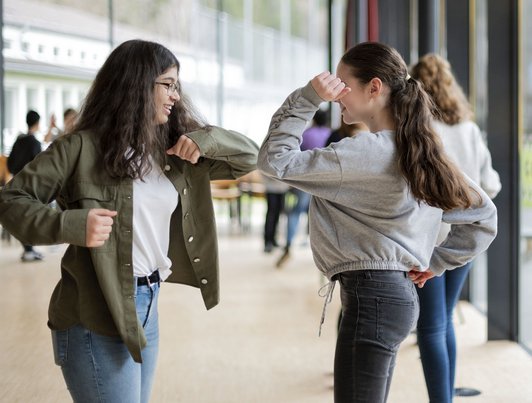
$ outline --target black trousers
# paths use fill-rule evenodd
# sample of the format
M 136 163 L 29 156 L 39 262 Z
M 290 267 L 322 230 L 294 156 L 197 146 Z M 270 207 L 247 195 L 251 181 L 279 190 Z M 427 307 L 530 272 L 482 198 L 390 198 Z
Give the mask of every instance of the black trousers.
M 400 271 L 378 270 L 371 270 L 343 272 L 339 276 L 343 316 L 341 321 L 335 354 L 334 391 L 335 403 L 382 403 L 386 402 L 390 388 L 398 349 L 400 344 L 415 326 L 419 313 L 418 297 L 414 285 L 405 272 Z
M 265 222 L 264 237 L 265 244 L 272 244 L 276 243 L 275 238 L 280 215 L 284 208 L 284 193 L 266 193 L 267 205 L 267 210 Z

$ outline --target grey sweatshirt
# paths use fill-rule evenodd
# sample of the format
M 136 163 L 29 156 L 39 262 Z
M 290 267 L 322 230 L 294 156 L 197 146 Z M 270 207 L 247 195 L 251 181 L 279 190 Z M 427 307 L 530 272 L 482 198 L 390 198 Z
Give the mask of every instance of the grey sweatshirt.
M 331 280 L 339 273 L 350 270 L 430 270 L 439 275 L 445 271 L 464 265 L 488 247 L 496 235 L 497 225 L 497 210 L 487 195 L 471 180 L 470 185 L 482 198 L 480 206 L 464 210 L 443 211 L 420 202 L 413 197 L 406 182 L 399 172 L 394 132 L 360 133 L 355 138 L 347 138 L 326 148 L 300 151 L 301 136 L 305 126 L 323 101 L 309 84 L 291 94 L 272 118 L 268 134 L 259 152 L 258 167 L 264 174 L 276 178 L 313 195 L 310 208 L 310 240 L 316 266 Z M 443 243 L 435 247 L 441 221 L 451 224 L 451 232 Z

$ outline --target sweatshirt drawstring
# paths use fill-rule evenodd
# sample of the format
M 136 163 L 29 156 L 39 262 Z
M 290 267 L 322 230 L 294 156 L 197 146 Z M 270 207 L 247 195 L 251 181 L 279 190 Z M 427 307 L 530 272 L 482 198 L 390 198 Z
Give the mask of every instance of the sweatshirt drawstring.
M 321 317 L 319 328 L 319 336 L 321 336 L 322 325 L 323 325 L 325 319 L 327 307 L 330 302 L 331 302 L 336 282 L 336 280 L 334 280 L 329 282 L 323 286 L 318 290 L 318 295 L 323 298 L 325 298 L 324 304 Z M 322 291 L 325 287 L 328 287 L 327 291 L 324 295 Z

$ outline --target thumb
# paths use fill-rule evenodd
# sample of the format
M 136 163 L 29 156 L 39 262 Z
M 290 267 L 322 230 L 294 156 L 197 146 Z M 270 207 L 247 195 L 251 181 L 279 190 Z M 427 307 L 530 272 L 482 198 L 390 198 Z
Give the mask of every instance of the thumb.
M 102 216 L 113 217 L 117 215 L 117 211 L 113 211 L 106 209 L 92 209 L 93 213 L 99 216 Z

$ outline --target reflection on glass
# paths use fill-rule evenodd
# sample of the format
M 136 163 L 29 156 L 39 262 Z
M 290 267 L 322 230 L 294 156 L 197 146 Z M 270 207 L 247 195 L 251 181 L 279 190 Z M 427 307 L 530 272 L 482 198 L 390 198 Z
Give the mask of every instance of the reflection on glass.
M 185 94 L 190 96 L 210 123 L 217 124 L 221 115 L 224 126 L 249 135 L 256 141 L 260 142 L 269 125 L 271 114 L 290 92 L 327 67 L 327 2 L 323 0 L 271 0 L 90 0 L 4 0 L 4 18 L 3 39 L 8 45 L 4 51 L 6 62 L 11 66 L 22 66 L 21 71 L 6 69 L 6 82 L 13 90 L 11 99 L 18 99 L 17 104 L 6 109 L 12 114 L 6 121 L 13 125 L 4 131 L 6 149 L 10 148 L 14 134 L 23 130 L 25 113 L 30 106 L 36 109 L 47 122 L 51 113 L 61 117 L 65 108 L 80 109 L 83 97 L 87 91 L 93 78 L 111 50 L 111 39 L 114 46 L 127 40 L 140 38 L 160 42 L 173 51 L 181 63 L 180 78 Z

